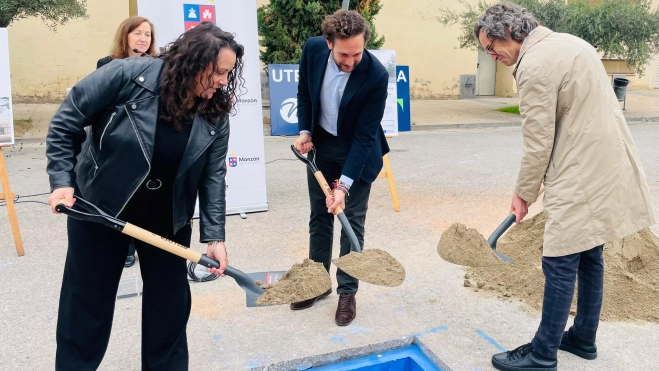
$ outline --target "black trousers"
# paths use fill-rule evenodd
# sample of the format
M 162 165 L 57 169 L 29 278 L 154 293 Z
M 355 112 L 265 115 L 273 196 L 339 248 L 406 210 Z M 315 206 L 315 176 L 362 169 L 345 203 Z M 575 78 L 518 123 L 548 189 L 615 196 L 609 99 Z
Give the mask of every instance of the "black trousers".
M 532 342 L 533 350 L 544 357 L 556 358 L 561 339 L 567 322 L 574 293 L 575 281 L 578 277 L 578 288 L 577 311 L 572 330 L 573 335 L 585 341 L 595 342 L 603 299 L 603 285 L 604 279 L 603 244 L 584 252 L 558 257 L 542 257 L 542 267 L 546 278 L 545 285 L 541 323 Z
M 307 176 L 311 211 L 309 224 L 310 242 L 310 249 L 309 258 L 314 261 L 322 263 L 329 272 L 332 254 L 334 223 L 335 216 L 327 211 L 326 197 L 311 170 L 307 167 Z M 313 134 L 313 142 L 316 149 L 316 165 L 329 184 L 340 178 L 342 170 L 347 158 L 348 152 L 342 145 L 337 138 L 318 127 Z M 366 214 L 371 184 L 361 179 L 354 179 L 346 200 L 346 207 L 345 214 L 363 249 Z M 355 294 L 358 289 L 358 280 L 338 268 L 336 276 L 338 285 L 337 293 L 348 293 Z M 342 229 L 340 240 L 340 256 L 348 254 L 351 250 L 351 244 L 346 234 Z
M 99 224 L 78 220 L 68 217 L 68 248 L 61 291 L 56 334 L 57 345 L 55 370 L 70 371 L 96 370 L 101 363 L 109 342 L 117 292 L 131 237 Z M 139 262 L 143 283 L 142 314 L 142 370 L 188 370 L 188 356 L 186 328 L 191 306 L 191 298 L 187 275 L 186 263 L 184 259 L 136 239 L 135 246 L 140 258 Z M 134 224 L 188 247 L 191 240 L 191 228 L 189 224 L 175 235 L 171 231 L 172 219 L 166 214 Z

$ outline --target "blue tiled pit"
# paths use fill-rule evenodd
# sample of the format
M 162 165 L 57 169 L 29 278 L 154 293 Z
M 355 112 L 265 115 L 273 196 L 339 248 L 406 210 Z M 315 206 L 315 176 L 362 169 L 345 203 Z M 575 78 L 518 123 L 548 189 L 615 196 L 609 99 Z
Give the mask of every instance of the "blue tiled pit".
M 339 363 L 310 369 L 314 371 L 443 371 L 426 357 L 418 345 L 414 344 L 407 347 L 386 352 Z

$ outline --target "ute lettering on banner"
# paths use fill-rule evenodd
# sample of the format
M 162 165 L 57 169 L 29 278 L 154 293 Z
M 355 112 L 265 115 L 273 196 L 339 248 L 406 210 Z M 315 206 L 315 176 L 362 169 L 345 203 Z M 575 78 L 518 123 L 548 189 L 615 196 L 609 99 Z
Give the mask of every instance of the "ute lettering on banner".
M 179 0 L 137 0 L 138 14 L 147 18 L 153 23 L 157 35 L 158 47 L 162 47 L 178 38 L 182 33 L 196 26 L 203 21 L 212 21 L 224 30 L 235 34 L 237 42 L 243 45 L 245 49 L 243 75 L 245 82 L 245 91 L 236 104 L 237 114 L 230 117 L 231 129 L 227 159 L 226 193 L 227 214 L 235 214 L 268 210 L 265 175 L 264 147 L 260 75 L 260 67 L 258 43 L 256 0 L 243 0 L 239 1 L 219 0 L 212 1 L 206 0 L 189 1 Z M 198 208 L 194 216 L 198 218 Z

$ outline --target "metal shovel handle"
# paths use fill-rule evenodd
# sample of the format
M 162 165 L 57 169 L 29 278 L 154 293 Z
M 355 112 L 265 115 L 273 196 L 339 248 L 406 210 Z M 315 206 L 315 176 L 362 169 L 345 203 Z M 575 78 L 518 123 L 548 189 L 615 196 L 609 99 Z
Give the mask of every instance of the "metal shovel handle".
M 515 223 L 516 219 L 516 214 L 513 212 L 500 224 L 490 236 L 487 241 L 492 249 L 496 250 L 496 245 L 499 238 Z M 544 193 L 545 189 L 544 184 L 540 188 L 537 199 Z M 534 203 L 532 202 L 527 204 L 527 207 L 529 207 Z

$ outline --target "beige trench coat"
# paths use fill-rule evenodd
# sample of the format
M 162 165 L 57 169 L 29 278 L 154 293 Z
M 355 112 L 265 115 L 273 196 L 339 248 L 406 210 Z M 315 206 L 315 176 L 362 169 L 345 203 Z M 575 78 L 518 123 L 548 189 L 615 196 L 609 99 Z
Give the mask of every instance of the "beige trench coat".
M 514 74 L 518 87 L 522 120 L 523 155 L 515 193 L 528 202 L 536 202 L 541 183 L 545 183 L 544 208 L 548 217 L 544 238 L 544 256 L 555 257 L 582 252 L 607 242 L 624 237 L 654 224 L 655 220 L 644 172 L 636 148 L 619 104 L 599 56 L 590 44 L 572 35 L 557 33 L 545 27 L 538 27 L 526 38 Z

